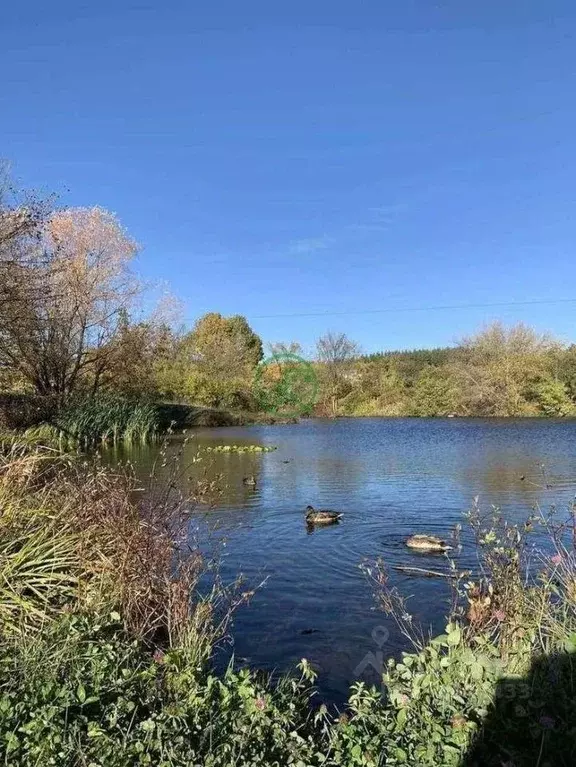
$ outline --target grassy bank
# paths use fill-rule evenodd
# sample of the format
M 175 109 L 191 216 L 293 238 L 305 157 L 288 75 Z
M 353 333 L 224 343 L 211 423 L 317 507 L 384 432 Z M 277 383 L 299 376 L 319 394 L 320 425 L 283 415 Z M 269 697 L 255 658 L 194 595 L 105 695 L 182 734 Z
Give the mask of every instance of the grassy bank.
M 384 563 L 376 563 L 366 571 L 380 607 L 399 623 L 415 650 L 389 663 L 383 681 L 386 695 L 357 683 L 351 690 L 348 710 L 337 716 L 310 704 L 315 674 L 306 661 L 291 675 L 274 684 L 259 673 L 231 665 L 223 675 L 213 673 L 211 661 L 216 646 L 226 637 L 235 607 L 249 599 L 241 584 L 223 585 L 187 535 L 183 498 L 155 505 L 135 501 L 133 478 L 63 456 L 51 449 L 13 442 L 0 459 L 0 754 L 5 765 L 138 765 L 279 766 L 374 767 L 381 765 L 573 765 L 576 746 L 576 582 L 574 517 L 532 515 L 521 528 L 508 526 L 496 513 L 484 518 L 476 510 L 468 520 L 475 534 L 479 558 L 475 577 L 452 570 L 453 606 L 445 634 L 430 641 L 420 635 L 401 594 L 391 587 Z M 529 544 L 534 530 L 548 533 L 549 550 L 536 555 Z
M 239 426 L 257 424 L 269 424 L 295 422 L 296 419 L 289 419 L 263 412 L 237 411 L 231 411 L 179 403 L 157 403 L 156 408 L 159 418 L 160 427 L 164 430 L 172 426 L 176 429 L 185 429 L 197 427 L 214 427 Z
M 240 411 L 230 411 L 182 403 L 160 402 L 126 399 L 121 397 L 101 396 L 94 398 L 77 398 L 63 404 L 51 398 L 20 394 L 0 394 L 0 433 L 21 432 L 29 430 L 29 436 L 57 442 L 64 447 L 87 446 L 105 442 L 145 442 L 155 439 L 171 430 L 185 430 L 191 428 L 283 423 L 288 420 L 268 413 Z
M 0 397 L 0 431 L 6 433 L 30 430 L 31 436 L 59 442 L 64 446 L 86 446 L 101 442 L 145 442 L 157 436 L 163 427 L 159 409 L 152 403 L 109 396 L 91 397 L 77 397 L 62 403 L 53 398 L 21 394 L 17 395 L 5 394 Z

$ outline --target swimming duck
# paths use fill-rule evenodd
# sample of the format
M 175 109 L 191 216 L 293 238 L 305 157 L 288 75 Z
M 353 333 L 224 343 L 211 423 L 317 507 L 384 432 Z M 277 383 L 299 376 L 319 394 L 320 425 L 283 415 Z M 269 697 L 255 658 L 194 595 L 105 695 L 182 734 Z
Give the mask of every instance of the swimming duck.
M 306 508 L 306 522 L 310 525 L 319 524 L 317 525 L 326 524 L 331 524 L 339 521 L 342 516 L 341 513 L 331 510 L 317 510 L 309 504 Z
M 257 483 L 255 478 L 254 475 L 251 475 L 244 477 L 242 481 L 244 485 L 251 486 L 255 487 Z
M 446 551 L 452 548 L 447 542 L 435 536 L 419 534 L 416 534 L 408 537 L 405 542 L 406 546 L 424 551 Z

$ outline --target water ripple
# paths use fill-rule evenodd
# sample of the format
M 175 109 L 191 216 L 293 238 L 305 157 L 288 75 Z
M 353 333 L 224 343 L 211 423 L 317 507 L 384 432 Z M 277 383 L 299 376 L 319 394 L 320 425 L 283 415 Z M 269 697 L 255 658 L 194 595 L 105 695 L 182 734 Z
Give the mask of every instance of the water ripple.
M 191 523 L 222 557 L 222 575 L 230 581 L 241 571 L 252 586 L 268 578 L 249 606 L 236 615 L 234 634 L 236 654 L 263 668 L 285 670 L 305 655 L 319 666 L 319 689 L 325 699 L 342 702 L 367 653 L 382 649 L 385 655 L 397 653 L 406 644 L 387 617 L 376 611 L 371 588 L 358 565 L 381 557 L 390 571 L 391 582 L 409 597 L 409 608 L 425 625 L 441 631 L 449 593 L 445 579 L 412 578 L 393 569 L 404 565 L 439 571 L 448 566 L 446 556 L 410 551 L 403 541 L 412 533 L 426 533 L 447 538 L 477 497 L 483 510 L 499 507 L 510 521 L 523 521 L 536 505 L 546 510 L 553 504 L 566 507 L 576 493 L 576 458 L 566 447 L 576 435 L 576 421 L 495 420 L 340 419 L 330 422 L 312 420 L 295 425 L 198 430 L 187 448 L 190 459 L 200 445 L 254 443 L 279 446 L 277 452 L 257 454 L 210 454 L 210 460 L 190 465 L 180 479 L 183 493 L 193 486 L 196 471 L 220 480 L 223 492 L 215 508 L 198 508 Z M 345 513 L 340 524 L 309 532 L 304 521 L 304 509 L 309 503 L 320 508 L 333 508 Z M 476 565 L 470 530 L 463 528 L 462 550 L 453 552 L 460 568 L 471 569 Z M 156 454 L 153 447 L 124 456 L 132 459 L 143 478 L 149 471 Z M 255 475 L 256 488 L 245 487 L 241 477 Z M 380 649 L 373 638 L 386 632 L 387 642 Z

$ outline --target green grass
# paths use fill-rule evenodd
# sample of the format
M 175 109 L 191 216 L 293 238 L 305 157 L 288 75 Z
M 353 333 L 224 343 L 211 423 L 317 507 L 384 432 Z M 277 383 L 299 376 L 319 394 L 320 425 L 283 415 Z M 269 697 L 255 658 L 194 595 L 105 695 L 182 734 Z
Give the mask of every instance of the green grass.
M 57 529 L 46 518 L 33 516 L 17 529 L 2 528 L 0 542 L 0 625 L 4 633 L 37 630 L 48 620 L 57 615 L 62 606 L 75 597 L 78 579 L 76 574 L 80 567 L 77 542 L 73 533 L 60 525 Z

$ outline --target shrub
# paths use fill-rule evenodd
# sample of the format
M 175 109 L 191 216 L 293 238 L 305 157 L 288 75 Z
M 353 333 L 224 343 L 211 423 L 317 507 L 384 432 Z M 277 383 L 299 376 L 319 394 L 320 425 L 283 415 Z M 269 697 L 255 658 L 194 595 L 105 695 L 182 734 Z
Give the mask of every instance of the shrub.
M 159 632 L 170 642 L 186 629 L 189 621 L 193 621 L 199 635 L 203 631 L 211 635 L 211 618 L 202 599 L 195 600 L 198 581 L 204 568 L 201 556 L 191 540 L 182 545 L 186 519 L 183 499 L 166 494 L 155 501 L 135 501 L 135 478 L 129 473 L 107 471 L 95 461 L 91 463 L 49 451 L 50 463 L 47 471 L 45 449 L 25 442 L 22 448 L 15 442 L 8 453 L 0 458 L 0 573 L 4 577 L 1 585 L 6 600 L 0 611 L 7 622 L 16 625 L 33 617 L 39 623 L 49 618 L 68 596 L 83 603 L 106 602 L 120 609 L 128 629 L 138 636 L 150 637 Z
M 0 739 L 11 765 L 59 764 L 63 767 L 86 763 L 104 767 L 202 765 L 209 767 L 256 767 L 262 765 L 321 764 L 324 758 L 317 752 L 321 723 L 311 717 L 308 704 L 310 673 L 304 664 L 300 680 L 284 680 L 275 687 L 247 670 L 235 671 L 230 667 L 220 679 L 213 675 L 183 648 L 151 653 L 145 645 L 128 637 L 115 614 L 99 618 L 80 615 L 65 616 L 40 637 L 3 647 L 0 657 Z
M 562 382 L 558 380 L 550 378 L 543 378 L 531 387 L 531 394 L 533 399 L 537 404 L 542 414 L 547 417 L 563 417 L 573 415 L 575 411 L 574 403 L 570 397 L 567 386 Z
M 0 429 L 4 430 L 19 429 L 24 429 L 52 418 L 56 412 L 58 403 L 56 398 L 31 394 L 8 392 L 1 392 L 0 397 Z
M 350 698 L 352 717 L 340 725 L 336 737 L 338 757 L 343 765 L 377 767 L 383 754 L 386 765 L 419 765 L 423 767 L 458 766 L 488 710 L 501 667 L 493 647 L 481 638 L 474 649 L 467 645 L 457 624 L 449 624 L 445 635 L 436 638 L 419 653 L 404 653 L 400 662 L 390 660 L 383 680 L 387 690 L 387 701 L 383 702 L 376 690 L 368 690 L 361 684 L 356 685 Z

